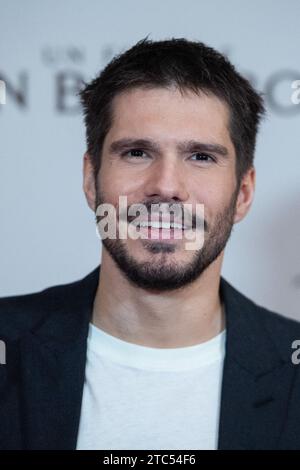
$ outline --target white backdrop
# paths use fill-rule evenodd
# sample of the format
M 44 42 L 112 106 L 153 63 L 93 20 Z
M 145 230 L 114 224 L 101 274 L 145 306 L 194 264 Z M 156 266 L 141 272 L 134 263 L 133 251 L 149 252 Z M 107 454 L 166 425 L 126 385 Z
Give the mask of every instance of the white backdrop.
M 115 53 L 126 49 L 147 35 L 153 40 L 180 37 L 202 41 L 226 53 L 239 70 L 250 78 L 258 89 L 266 93 L 268 116 L 261 129 L 255 161 L 257 172 L 256 195 L 251 211 L 245 220 L 236 225 L 228 244 L 222 274 L 233 285 L 262 305 L 299 319 L 300 275 L 299 249 L 300 235 L 300 104 L 292 104 L 292 80 L 300 80 L 300 0 L 226 0 L 163 0 L 108 0 L 0 0 L 0 76 L 7 84 L 6 104 L 0 105 L 0 238 L 0 296 L 32 292 L 54 284 L 70 282 L 84 276 L 100 263 L 101 245 L 96 235 L 93 214 L 86 204 L 82 190 L 82 156 L 85 150 L 85 130 L 74 92 L 81 79 L 91 80 Z

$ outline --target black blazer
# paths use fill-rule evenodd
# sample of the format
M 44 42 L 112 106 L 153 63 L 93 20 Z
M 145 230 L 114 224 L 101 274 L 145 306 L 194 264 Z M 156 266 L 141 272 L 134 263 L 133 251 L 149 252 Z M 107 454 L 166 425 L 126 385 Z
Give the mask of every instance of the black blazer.
M 0 365 L 0 449 L 75 449 L 78 431 L 85 372 L 88 327 L 100 273 L 100 264 L 96 269 L 79 281 L 51 287 L 39 292 L 0 299 L 0 338 L 6 344 L 6 364 Z M 225 304 L 227 333 L 226 350 L 223 374 L 218 449 L 300 449 L 300 366 L 294 365 L 291 360 L 293 340 L 300 339 L 300 323 L 285 318 L 258 305 L 239 292 L 221 276 L 220 294 Z

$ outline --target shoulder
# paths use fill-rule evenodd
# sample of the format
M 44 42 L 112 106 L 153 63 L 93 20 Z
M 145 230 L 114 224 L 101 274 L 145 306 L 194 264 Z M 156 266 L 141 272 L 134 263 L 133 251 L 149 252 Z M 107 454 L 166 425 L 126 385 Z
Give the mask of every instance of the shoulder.
M 300 341 L 300 321 L 290 318 L 285 315 L 256 304 L 256 314 L 259 320 L 263 326 L 276 347 L 278 351 L 281 351 L 284 357 L 288 352 L 288 357 L 290 357 L 291 352 L 294 347 L 296 341 Z
M 268 338 L 279 352 L 283 352 L 285 356 L 286 351 L 291 351 L 292 343 L 296 340 L 300 340 L 300 321 L 293 319 L 289 316 L 289 312 L 280 312 L 272 310 L 251 299 L 246 295 L 239 291 L 223 278 L 222 281 L 223 290 L 226 294 L 227 299 L 230 299 L 230 305 L 235 307 L 235 311 L 240 320 L 238 325 L 249 325 L 248 331 L 252 333 L 254 342 L 258 338 Z
M 285 313 L 272 310 L 250 299 L 243 294 L 242 294 L 253 306 L 253 314 L 256 318 L 257 322 L 261 323 L 265 327 L 267 331 L 282 338 L 283 335 L 294 336 L 296 333 L 300 335 L 300 321 L 291 318 L 288 312 Z
M 4 297 L 0 298 L 0 335 L 1 339 L 6 338 L 11 340 L 15 340 L 36 326 L 43 322 L 43 320 L 59 310 L 67 303 L 68 299 L 80 281 L 70 282 L 70 283 L 54 285 L 46 288 L 39 291 L 26 294 Z

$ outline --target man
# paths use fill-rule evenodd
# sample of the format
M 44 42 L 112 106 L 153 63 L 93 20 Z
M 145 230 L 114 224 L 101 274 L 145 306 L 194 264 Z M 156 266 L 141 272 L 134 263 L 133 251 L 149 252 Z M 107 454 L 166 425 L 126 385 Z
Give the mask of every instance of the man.
M 1 299 L 1 336 L 7 348 L 6 366 L 1 366 L 1 449 L 299 449 L 300 445 L 299 369 L 292 361 L 292 342 L 300 336 L 300 324 L 257 305 L 230 285 L 221 275 L 225 247 L 234 224 L 245 218 L 253 201 L 255 184 L 254 151 L 259 122 L 264 113 L 263 99 L 221 54 L 201 43 L 178 39 L 154 42 L 144 39 L 109 63 L 102 73 L 81 91 L 87 132 L 87 151 L 83 158 L 84 190 L 88 204 L 95 214 L 103 246 L 101 264 L 83 279 L 69 284 L 54 286 L 37 293 Z M 121 235 L 122 223 L 139 233 L 139 237 Z M 187 241 L 201 233 L 204 237 L 191 249 L 187 249 Z M 141 218 L 129 211 L 136 203 L 146 210 Z M 115 216 L 116 236 L 107 236 L 102 221 L 112 230 Z M 179 218 L 180 210 L 170 219 L 172 203 L 189 217 Z M 122 209 L 120 197 L 126 197 L 127 206 Z M 103 209 L 117 209 L 108 215 Z

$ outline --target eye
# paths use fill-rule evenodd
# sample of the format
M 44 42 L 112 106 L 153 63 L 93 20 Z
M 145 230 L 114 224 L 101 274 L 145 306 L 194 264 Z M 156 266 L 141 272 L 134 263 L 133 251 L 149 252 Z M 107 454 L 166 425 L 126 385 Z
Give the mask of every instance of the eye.
M 130 149 L 132 150 L 127 151 L 122 154 L 122 157 L 127 157 L 131 159 L 135 158 L 138 159 L 139 159 L 143 158 L 143 153 L 145 156 L 145 152 L 143 150 L 139 149 Z M 130 155 L 131 154 L 133 155 Z
M 216 160 L 213 157 L 205 153 L 201 152 L 196 152 L 196 153 L 192 155 L 195 156 L 200 157 L 196 159 L 196 161 L 205 162 L 211 161 L 213 162 Z

